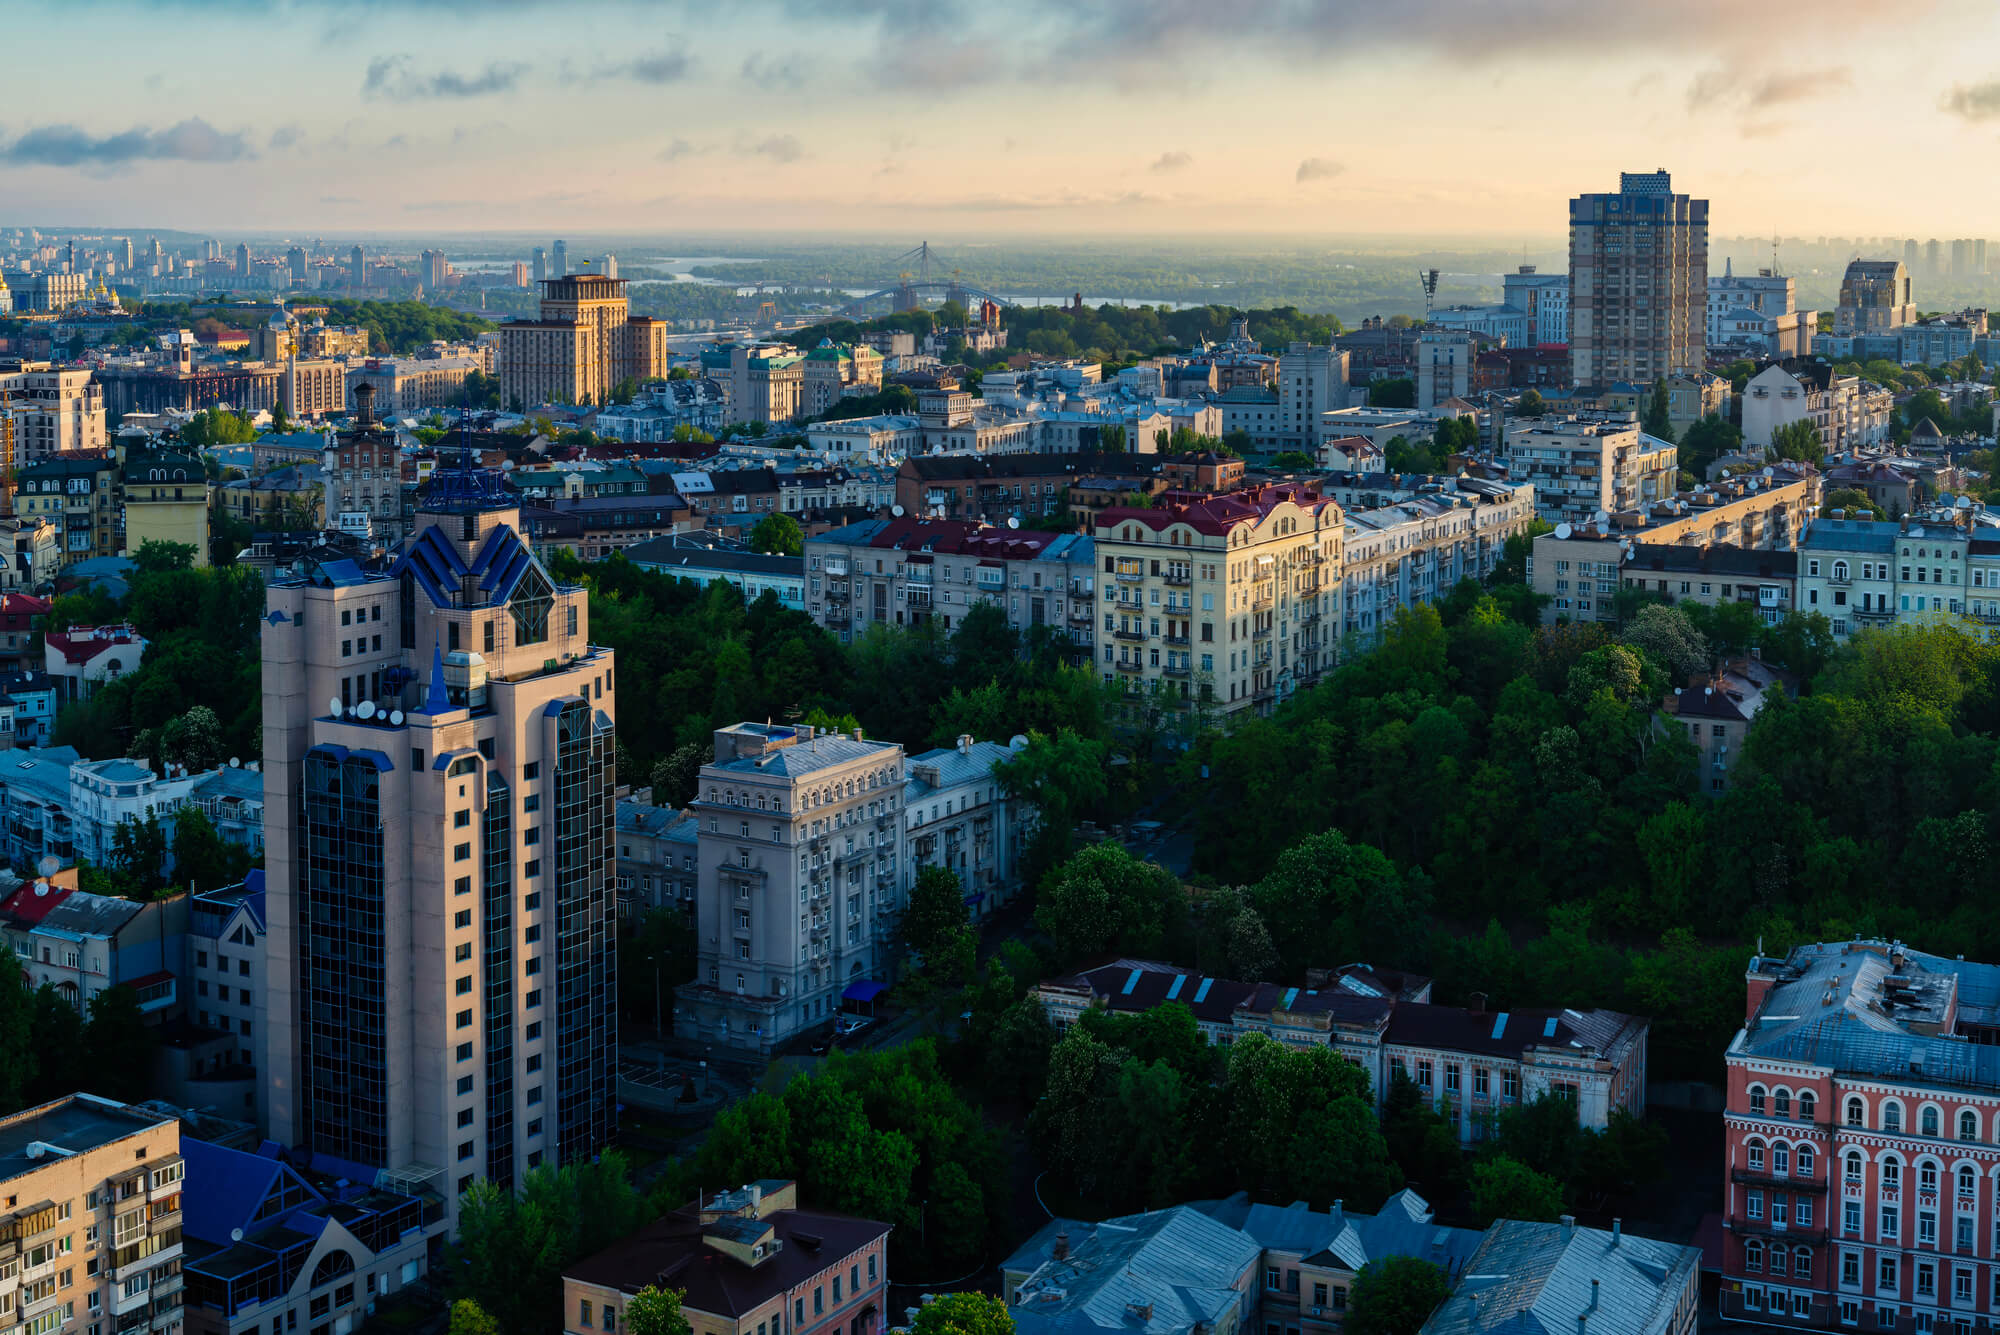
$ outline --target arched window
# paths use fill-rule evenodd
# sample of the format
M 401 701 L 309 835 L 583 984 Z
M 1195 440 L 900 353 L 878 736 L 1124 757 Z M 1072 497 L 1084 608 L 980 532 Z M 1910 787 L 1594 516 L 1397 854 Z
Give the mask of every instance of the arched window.
M 1754 1238 L 1746 1241 L 1744 1251 L 1744 1262 L 1746 1270 L 1753 1272 L 1761 1272 L 1763 1268 L 1764 1254 L 1764 1247 L 1761 1241 Z
M 1816 1096 L 1810 1091 L 1801 1091 L 1797 1098 L 1797 1108 L 1796 1115 L 1798 1120 L 1809 1122 L 1813 1120 L 1816 1107 Z
M 1800 1246 L 1794 1250 L 1793 1272 L 1796 1278 L 1809 1278 L 1812 1273 L 1812 1255 L 1810 1249 L 1804 1246 Z
M 1751 1085 L 1748 1090 L 1749 1110 L 1752 1115 L 1761 1116 L 1766 1114 L 1766 1091 L 1762 1085 Z
M 1978 1116 L 1974 1111 L 1967 1109 L 1960 1112 L 1958 1119 L 1958 1138 L 1962 1141 L 1976 1141 L 1978 1137 Z
M 1939 1110 L 1933 1106 L 1926 1106 L 1921 1110 L 1920 1119 L 1920 1134 L 1929 1137 L 1934 1137 L 1940 1135 L 1940 1123 Z
M 1779 1118 L 1788 1118 L 1791 1113 L 1791 1098 L 1788 1091 L 1781 1089 L 1775 1092 L 1772 1099 L 1772 1114 Z
M 1814 1169 L 1814 1148 L 1809 1144 L 1802 1144 L 1797 1147 L 1795 1152 L 1794 1175 L 1801 1177 L 1811 1177 Z
M 1857 1150 L 1850 1150 L 1845 1157 L 1845 1180 L 1850 1183 L 1858 1183 L 1862 1181 L 1864 1159 L 1862 1154 Z
M 1845 1121 L 1847 1126 L 1858 1128 L 1865 1126 L 1865 1105 L 1864 1100 L 1856 1096 L 1848 1099 L 1846 1103 Z
M 316 1267 L 311 1280 L 311 1287 L 317 1288 L 342 1276 L 353 1272 L 355 1268 L 352 1256 L 346 1250 L 335 1250 L 327 1253 L 321 1260 Z
M 1882 1111 L 1882 1124 L 1884 1131 L 1892 1133 L 1900 1133 L 1902 1129 L 1902 1111 L 1899 1104 L 1891 1102 L 1884 1105 Z
M 1762 1142 L 1753 1140 L 1746 1144 L 1747 1162 L 1749 1170 L 1755 1172 L 1762 1172 L 1765 1166 L 1765 1148 Z
M 1844 561 L 1835 561 L 1832 567 L 1832 576 L 1835 580 L 1844 581 L 1848 579 L 1849 564 Z
M 1926 1161 L 1919 1164 L 1919 1191 L 1935 1192 L 1938 1184 L 1938 1172 L 1936 1162 Z
M 1782 1145 L 1774 1145 L 1771 1152 L 1773 1174 L 1781 1176 L 1788 1175 L 1790 1171 L 1791 1153 L 1789 1147 Z
M 1900 1185 L 1900 1162 L 1894 1159 L 1888 1159 L 1881 1164 L 1881 1185 L 1886 1190 L 1897 1190 Z
M 1976 1172 L 1970 1165 L 1961 1165 L 1957 1173 L 1958 1189 L 1957 1193 L 1960 1198 L 1970 1200 L 1976 1196 Z

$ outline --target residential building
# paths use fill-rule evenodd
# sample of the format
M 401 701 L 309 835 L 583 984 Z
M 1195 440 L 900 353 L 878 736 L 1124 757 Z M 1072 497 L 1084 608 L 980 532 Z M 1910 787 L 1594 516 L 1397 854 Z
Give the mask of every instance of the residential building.
M 10 749 L 6 778 L 0 782 L 0 815 L 4 815 L 4 825 L 0 825 L 0 848 L 7 864 L 25 875 L 36 872 L 49 875 L 43 859 L 54 858 L 56 867 L 70 866 L 75 860 L 75 832 L 69 806 L 69 770 L 80 758 L 74 747 L 39 747 L 23 745 Z
M 89 368 L 59 367 L 51 363 L 0 359 L 0 414 L 11 418 L 15 461 L 28 465 L 53 455 L 104 449 L 109 445 L 104 389 Z
M 1549 1093 L 1574 1098 L 1581 1126 L 1602 1130 L 1615 1110 L 1644 1111 L 1648 1019 L 1600 1009 L 1490 1011 L 1480 995 L 1469 1008 L 1431 1004 L 1429 980 L 1351 965 L 1331 973 L 1314 971 L 1305 987 L 1229 981 L 1158 962 L 1125 960 L 1042 982 L 1036 992 L 1053 1024 L 1061 1031 L 1094 1005 L 1122 1013 L 1143 1012 L 1169 1001 L 1186 1005 L 1208 1041 L 1225 1045 L 1255 1031 L 1291 1047 L 1326 1046 L 1363 1069 L 1379 1103 L 1399 1070 L 1452 1123 L 1462 1141 L 1486 1135 L 1492 1114 Z
M 19 469 L 16 479 L 16 507 L 24 517 L 45 519 L 58 530 L 60 557 L 64 564 L 105 556 L 116 556 L 123 551 L 122 525 L 123 515 L 119 465 L 109 450 L 92 450 L 44 458 Z
M 1766 624 L 1775 624 L 1793 609 L 1800 559 L 1798 551 L 1744 548 L 1730 543 L 1631 543 L 1625 545 L 1619 579 L 1625 588 L 1660 595 L 1670 602 L 1695 602 L 1711 608 L 1736 601 L 1752 606 Z
M 426 1281 L 431 1251 L 442 1244 L 444 1209 L 440 1197 L 384 1175 L 356 1182 L 338 1160 L 304 1160 L 267 1140 L 253 1152 L 189 1138 L 181 1143 L 189 1178 L 185 1232 L 186 1315 L 191 1335 L 262 1335 L 277 1324 L 286 1329 L 360 1330 L 380 1301 Z
M 1891 260 L 1873 261 L 1857 259 L 1848 265 L 1842 279 L 1834 321 L 1835 335 L 1848 335 L 1889 332 L 1916 321 L 1909 271 L 1902 262 Z
M 33 592 L 49 586 L 62 562 L 62 528 L 45 514 L 23 514 L 0 518 L 0 590 Z
M 1090 1224 L 1066 1219 L 1052 1220 L 1001 1264 L 1001 1286 L 1017 1335 L 1109 1335 L 1137 1330 L 1149 1335 L 1253 1335 L 1263 1249 L 1254 1238 L 1189 1204 Z
M 403 514 L 404 481 L 401 455 L 394 431 L 377 418 L 374 383 L 362 380 L 354 388 L 354 413 L 349 428 L 326 440 L 322 455 L 326 516 L 342 532 L 364 533 L 388 547 L 399 543 L 404 535 Z
M 1732 312 L 1747 311 L 1760 316 L 1773 317 L 1794 313 L 1797 309 L 1796 282 L 1792 277 L 1778 273 L 1775 268 L 1760 268 L 1755 275 L 1734 275 L 1732 262 L 1726 262 L 1724 275 L 1708 275 L 1707 291 L 1708 341 L 1713 345 L 1729 341 L 1721 335 L 1720 321 Z
M 595 430 L 601 438 L 632 443 L 662 443 L 673 440 L 681 427 L 715 436 L 727 425 L 728 389 L 721 381 L 708 378 L 665 381 L 642 388 L 629 405 L 607 405 L 597 415 Z
M 1726 1050 L 1722 1317 L 1810 1328 L 1947 1329 L 1988 1321 L 1995 1308 L 1991 1265 L 1999 1211 L 1985 1149 L 2000 1138 L 1991 1091 L 2000 1083 L 2000 1052 L 1985 1042 L 2000 1021 L 1992 1004 L 2000 967 L 1919 953 L 1898 942 L 1859 938 L 1798 946 L 1782 958 L 1753 956 L 1746 971 L 1746 1022 Z
M 1583 194 L 1570 200 L 1570 352 L 1574 384 L 1597 387 L 1620 381 L 1647 384 L 1666 374 L 1704 370 L 1708 247 L 1708 201 L 1673 192 L 1669 173 L 1663 170 L 1651 173 L 1621 173 L 1618 193 Z
M 754 603 L 768 591 L 786 608 L 800 612 L 807 609 L 805 558 L 755 552 L 738 547 L 721 545 L 704 533 L 690 533 L 652 539 L 624 548 L 626 558 L 639 567 L 693 582 L 703 587 L 720 580 L 738 588 L 746 605 Z
M 1538 273 L 1534 265 L 1521 265 L 1516 273 L 1502 275 L 1503 302 L 1526 312 L 1528 318 L 1526 343 L 1530 348 L 1545 345 L 1566 345 L 1569 337 L 1569 277 L 1567 273 Z
M 1475 349 L 1523 345 L 1528 339 L 1529 313 L 1518 307 L 1505 303 L 1486 305 L 1454 305 L 1437 307 L 1427 312 L 1425 322 L 1426 330 L 1439 329 L 1464 333 L 1472 338 Z
M 154 451 L 129 450 L 120 471 L 123 505 L 124 555 L 134 555 L 148 540 L 192 546 L 196 568 L 209 566 L 209 487 L 203 461 L 197 455 L 169 450 Z
M 688 500 L 671 492 L 625 496 L 613 495 L 556 500 L 522 507 L 523 532 L 538 555 L 547 560 L 558 550 L 568 550 L 586 562 L 602 559 L 617 551 L 693 530 L 699 522 Z
M 345 362 L 326 359 L 299 358 L 295 354 L 282 362 L 279 392 L 288 416 L 298 421 L 310 421 L 346 413 L 349 395 L 349 372 Z
M 743 722 L 714 732 L 714 761 L 703 767 L 691 811 L 700 821 L 697 978 L 679 990 L 675 1029 L 681 1038 L 767 1056 L 794 1036 L 830 1022 L 846 985 L 880 979 L 890 966 L 889 943 L 899 904 L 900 803 L 905 779 L 902 746 L 811 728 Z
M 1572 415 L 1521 419 L 1507 424 L 1504 456 L 1508 480 L 1533 483 L 1537 513 L 1548 523 L 1583 523 L 1600 514 L 1643 509 L 1676 496 L 1679 465 L 1675 445 L 1644 433 L 1633 413 L 1589 412 Z
M 1219 495 L 1169 493 L 1152 509 L 1112 507 L 1095 516 L 1096 551 L 1103 565 L 1096 654 L 1105 683 L 1121 682 L 1126 690 L 1211 706 L 1222 713 L 1266 712 L 1334 664 L 1342 575 L 1344 514 L 1340 506 L 1312 487 L 1271 483 Z
M 0 746 L 39 747 L 47 745 L 54 727 L 57 694 L 53 681 L 40 666 L 0 674 Z
M 922 421 L 914 416 L 889 414 L 814 423 L 807 428 L 808 443 L 815 452 L 852 462 L 858 461 L 897 463 L 924 453 L 925 441 Z M 1004 456 L 1000 459 L 981 462 L 1001 463 L 1007 459 L 1033 456 Z
M 905 518 L 863 520 L 807 539 L 805 560 L 806 610 L 820 624 L 845 642 L 870 624 L 918 625 L 935 618 L 947 632 L 976 605 L 986 602 L 1002 608 L 1012 629 L 1025 633 L 1040 625 L 1063 629 L 1087 649 L 1091 638 L 1083 622 L 1090 612 L 1094 549 L 1092 538 L 1070 533 L 996 527 L 959 521 Z
M 1443 400 L 1455 397 L 1466 398 L 1473 392 L 1472 382 L 1475 341 L 1471 334 L 1462 329 L 1430 328 L 1423 331 L 1417 351 L 1416 378 L 1416 406 L 1421 411 L 1430 412 Z M 1315 448 L 1319 443 L 1316 439 L 1310 448 Z
M 116 679 L 137 669 L 149 644 L 131 625 L 97 626 L 73 626 L 63 632 L 49 632 L 44 636 L 45 670 L 55 687 L 59 705 L 88 699 L 103 682 Z
M 1802 610 L 1827 614 L 1835 637 L 1843 639 L 1863 628 L 1904 620 L 1970 614 L 1987 620 L 1997 610 L 1986 592 L 2000 587 L 2000 570 L 1993 567 L 1991 554 L 1999 544 L 1955 520 L 1962 512 L 1927 511 L 1895 521 L 1815 519 L 1799 544 L 1798 604 Z
M 259 762 L 253 759 L 246 764 L 236 764 L 237 757 L 231 763 L 194 775 L 181 806 L 200 808 L 223 841 L 243 848 L 253 860 L 261 860 L 264 850 L 264 794 Z
M 1289 345 L 1280 359 L 1278 381 L 1278 428 L 1276 434 L 1279 449 L 1317 450 L 1323 413 L 1349 407 L 1349 357 L 1337 348 L 1300 342 Z
M 532 321 L 510 321 L 500 328 L 498 371 L 504 403 L 529 407 L 544 403 L 604 404 L 620 382 L 664 378 L 668 367 L 664 320 L 630 316 L 624 280 L 591 274 L 566 275 L 559 251 L 555 277 L 540 282 L 540 317 Z
M 634 798 L 619 798 L 616 813 L 619 917 L 635 926 L 650 910 L 670 908 L 694 918 L 698 871 L 698 822 L 694 816 Z
M 726 350 L 726 368 L 729 378 L 728 423 L 760 421 L 768 423 L 790 422 L 800 417 L 804 379 L 803 356 L 787 345 L 735 345 Z
M 1880 442 L 1887 437 L 1887 419 L 1877 420 L 1868 399 L 1868 389 L 1858 376 L 1836 374 L 1827 362 L 1816 360 L 1769 364 L 1748 381 L 1742 395 L 1742 425 L 1745 447 L 1769 447 L 1778 428 L 1803 419 L 1813 423 L 1828 454 L 1835 454 Z
M 838 345 L 824 338 L 816 347 L 806 353 L 801 365 L 799 414 L 819 417 L 834 407 L 842 398 L 879 392 L 882 384 L 883 357 L 868 345 Z
M 191 894 L 181 997 L 183 1013 L 194 1025 L 189 1041 L 190 1055 L 182 1092 L 203 1095 L 203 1107 L 226 1109 L 247 1121 L 256 1121 L 256 1056 L 261 1040 L 257 1002 L 266 985 L 267 900 L 263 870 L 255 869 L 238 885 L 195 889 Z
M 116 832 L 121 825 L 157 819 L 170 844 L 176 825 L 176 813 L 187 800 L 196 780 L 184 767 L 169 765 L 165 774 L 158 773 L 141 760 L 119 757 L 101 760 L 80 760 L 70 767 L 68 810 L 76 825 L 75 855 L 100 866 L 113 861 Z M 172 870 L 171 855 L 164 870 Z
M 1495 1222 L 1464 1266 L 1460 1283 L 1421 1328 L 1420 1335 L 1499 1335 L 1520 1330 L 1608 1332 L 1612 1335 L 1692 1335 L 1696 1328 L 1703 1255 L 1701 1249 L 1627 1235 L 1617 1219 L 1610 1230 L 1582 1227 L 1566 1214 L 1556 1223 L 1503 1219 Z
M 1464 578 L 1485 582 L 1503 559 L 1508 538 L 1526 532 L 1536 516 L 1531 485 L 1469 478 L 1375 477 L 1335 474 L 1321 480 L 1319 490 L 1337 500 L 1344 512 L 1339 583 L 1339 630 L 1362 646 L 1374 643 L 1400 609 L 1439 602 Z
M 43 874 L 23 882 L 0 905 L 0 935 L 12 952 L 30 990 L 48 987 L 78 1011 L 87 1011 L 92 1000 L 107 989 L 124 985 L 134 991 L 141 1014 L 155 1015 L 175 1008 L 183 999 L 179 989 L 189 917 L 189 900 L 185 892 L 144 902 L 77 890 L 74 870 L 67 873 Z
M 1127 468 L 1135 465 L 1130 456 L 1100 456 L 1089 454 L 1022 453 L 993 457 L 909 455 L 897 466 L 894 499 L 905 515 L 1000 524 L 1012 517 L 1053 513 L 1062 510 L 1067 492 L 1075 478 L 1095 474 L 1113 462 Z
M 681 1296 L 681 1311 L 697 1335 L 754 1335 L 761 1326 L 790 1335 L 876 1335 L 887 1328 L 887 1224 L 798 1207 L 795 1181 L 766 1179 L 689 1202 L 598 1253 L 569 1265 L 563 1275 L 563 1329 L 571 1335 L 588 1335 L 630 1328 L 627 1304 L 641 1290 L 669 1278 Z
M 258 1005 L 265 1130 L 272 1139 L 440 1194 L 453 1220 L 462 1191 L 482 1177 L 510 1190 L 529 1168 L 589 1159 L 610 1141 L 615 1118 L 614 665 L 612 652 L 590 644 L 585 590 L 556 584 L 521 537 L 519 508 L 496 471 L 456 465 L 434 470 L 416 506 L 412 537 L 393 565 L 381 569 L 317 548 L 271 579 L 262 635 L 268 975 Z
M 962 734 L 952 746 L 909 756 L 906 762 L 904 838 L 908 847 L 904 863 L 910 886 L 925 866 L 943 867 L 956 875 L 971 917 L 977 922 L 1012 900 L 1019 887 L 1020 860 L 1033 825 L 1026 804 L 1006 792 L 994 770 L 1016 754 L 1016 746 L 976 741 Z
M 1433 436 L 1440 417 L 1437 413 L 1406 409 L 1356 406 L 1330 412 L 1322 418 L 1322 441 L 1348 437 L 1362 437 L 1379 446 L 1385 446 L 1390 439 L 1400 436 L 1410 443 L 1427 443 Z M 1414 359 L 1411 368 L 1414 375 Z
M 419 417 L 431 412 L 462 405 L 466 400 L 465 383 L 473 372 L 485 373 L 480 359 L 468 356 L 372 358 L 344 372 L 349 395 L 365 383 L 374 389 L 374 411 L 386 418 Z
M 1772 697 L 1796 691 L 1796 679 L 1757 658 L 1740 658 L 1698 676 L 1663 699 L 1663 724 L 1669 727 L 1684 727 L 1699 756 L 1698 781 L 1713 795 L 1728 790 L 1750 725 Z
M 253 477 L 237 478 L 223 483 L 217 490 L 225 510 L 235 519 L 255 530 L 269 529 L 312 530 L 323 528 L 326 522 L 324 471 L 318 462 L 288 465 Z
M 0 1219 L 0 1249 L 9 1277 L 0 1319 L 26 1333 L 84 1331 L 91 1325 L 133 1332 L 143 1329 L 178 1335 L 183 1330 L 183 1163 L 178 1118 L 80 1093 L 0 1118 L 0 1188 L 11 1207 Z
M 0 594 L 0 673 L 15 671 L 32 658 L 30 652 L 34 635 L 42 629 L 42 620 L 50 610 L 49 600 L 28 593 L 8 591 Z M 39 669 L 41 663 L 36 659 L 31 665 Z

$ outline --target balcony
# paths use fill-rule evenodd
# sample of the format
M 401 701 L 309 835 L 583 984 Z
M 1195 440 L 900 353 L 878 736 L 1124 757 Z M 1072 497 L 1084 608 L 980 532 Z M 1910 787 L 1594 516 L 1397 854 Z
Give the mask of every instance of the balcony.
M 1117 671 L 1136 675 L 1143 673 L 1145 665 L 1137 660 L 1120 659 L 1114 665 Z
M 1142 642 L 1147 638 L 1144 631 L 1133 629 L 1121 628 L 1113 631 L 1113 637 L 1118 640 L 1137 643 Z
M 852 619 L 848 610 L 844 608 L 828 608 L 822 618 L 825 625 L 831 628 L 844 628 L 850 625 Z
M 1143 571 L 1139 569 L 1127 570 L 1121 568 L 1115 572 L 1115 579 L 1121 583 L 1140 583 L 1145 577 Z
M 1745 1236 L 1788 1238 L 1811 1244 L 1824 1244 L 1828 1239 L 1828 1230 L 1823 1226 L 1799 1228 L 1786 1225 L 1775 1225 L 1767 1220 L 1725 1219 L 1724 1226 L 1727 1230 Z
M 1170 586 L 1181 587 L 1189 587 L 1192 581 L 1190 572 L 1169 570 L 1163 578 L 1165 583 Z
M 1825 1195 L 1828 1189 L 1828 1183 L 1824 1179 L 1798 1178 L 1742 1168 L 1738 1168 L 1731 1171 L 1732 1181 L 1738 1184 Z
M 1192 642 L 1191 636 L 1186 634 L 1170 634 L 1163 636 L 1164 643 L 1170 646 L 1184 647 L 1189 646 Z
M 1883 608 L 1871 608 L 1867 609 L 1851 608 L 1847 610 L 1856 620 L 1868 622 L 1886 623 L 1892 621 L 1895 615 L 1893 609 Z
M 1254 641 L 1271 639 L 1272 628 L 1269 624 L 1253 628 L 1250 638 Z
M 912 586 L 905 589 L 905 599 L 908 606 L 928 608 L 932 605 L 932 590 L 927 586 Z
M 1191 674 L 1191 668 L 1186 665 L 1169 665 L 1161 669 L 1162 675 L 1177 678 L 1188 678 Z
M 1073 626 L 1090 627 L 1095 619 L 1093 611 L 1089 606 L 1081 605 L 1074 605 L 1067 614 L 1067 621 Z
M 845 558 L 828 558 L 824 564 L 824 573 L 830 576 L 839 577 L 846 577 L 850 572 L 850 564 Z
M 826 599 L 830 602 L 846 603 L 850 601 L 851 596 L 846 584 L 829 584 L 825 593 Z

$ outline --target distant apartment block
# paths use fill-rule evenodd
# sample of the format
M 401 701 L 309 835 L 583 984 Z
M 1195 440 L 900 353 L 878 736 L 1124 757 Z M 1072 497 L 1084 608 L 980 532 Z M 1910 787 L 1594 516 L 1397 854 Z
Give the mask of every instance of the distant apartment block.
M 808 539 L 805 559 L 806 611 L 840 640 L 852 639 L 870 624 L 917 625 L 933 620 L 949 631 L 976 606 L 987 603 L 1005 612 L 1009 626 L 1025 634 L 1042 625 L 1075 638 L 1087 651 L 1091 641 L 1089 623 L 1095 587 L 1093 539 L 1082 535 L 907 517 L 863 520 Z
M 1649 173 L 1621 173 L 1619 192 L 1580 195 L 1570 201 L 1570 351 L 1573 381 L 1580 386 L 1600 386 L 1622 381 L 1645 385 L 1669 373 L 1704 370 L 1708 247 L 1708 201 L 1673 192 L 1670 175 L 1665 170 Z
M 616 386 L 629 379 L 637 383 L 666 376 L 665 322 L 630 315 L 624 280 L 591 274 L 564 276 L 559 262 L 557 275 L 541 283 L 540 314 L 535 321 L 511 321 L 501 326 L 498 371 L 504 404 L 531 407 L 541 403 L 606 404 Z
M 1549 523 L 1587 522 L 1598 514 L 1637 510 L 1674 497 L 1677 489 L 1678 459 L 1674 445 L 1643 433 L 1635 413 L 1586 413 L 1564 417 L 1548 416 L 1510 422 L 1506 435 L 1504 459 L 1509 481 L 1533 484 L 1537 513 Z

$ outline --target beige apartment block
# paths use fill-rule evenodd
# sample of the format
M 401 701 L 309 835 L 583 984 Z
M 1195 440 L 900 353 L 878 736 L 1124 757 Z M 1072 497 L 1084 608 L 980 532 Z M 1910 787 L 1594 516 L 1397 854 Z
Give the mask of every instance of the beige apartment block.
M 182 1194 L 184 1173 L 178 1119 L 86 1094 L 75 1094 L 0 1119 L 0 1329 L 15 1335 L 72 1335 L 90 1328 L 178 1335 L 182 1329 Z
M 343 414 L 347 408 L 347 368 L 343 362 L 321 359 L 303 360 L 292 358 L 285 361 L 280 391 L 289 416 L 296 421 Z
M 481 1177 L 509 1188 L 539 1163 L 588 1160 L 613 1134 L 615 1053 L 614 657 L 589 641 L 585 590 L 556 584 L 523 541 L 519 507 L 496 472 L 446 467 L 431 474 L 403 554 L 388 569 L 309 557 L 269 586 L 263 640 L 268 945 L 266 983 L 258 1012 L 269 1136 L 440 1192 L 454 1226 L 459 1195 Z
M 868 345 L 838 345 L 824 340 L 821 345 L 807 353 L 802 364 L 801 387 L 801 415 L 818 417 L 830 409 L 843 397 L 854 394 L 879 392 L 882 381 L 883 356 Z
M 883 980 L 891 962 L 887 949 L 898 909 L 899 803 L 904 790 L 904 753 L 899 743 L 870 741 L 858 734 L 747 722 L 714 732 L 714 761 L 703 767 L 692 811 L 700 822 L 697 891 L 697 978 L 680 989 L 675 1028 L 681 1038 L 766 1055 L 796 1034 L 830 1022 L 850 984 Z
M 48 362 L 0 361 L 0 413 L 11 417 L 15 460 L 24 465 L 50 455 L 108 448 L 108 438 L 104 391 L 89 368 L 58 367 Z
M 1262 714 L 1334 664 L 1338 642 L 1344 518 L 1341 506 L 1313 487 L 1277 483 L 1218 495 L 1170 492 L 1155 499 L 1153 508 L 1109 507 L 1095 517 L 1099 594 L 1095 632 L 1099 668 L 1106 684 L 1230 714 L 1250 709 Z
M 1588 412 L 1569 416 L 1521 419 L 1507 428 L 1505 458 L 1508 480 L 1533 484 L 1537 513 L 1549 523 L 1590 522 L 1598 514 L 1637 509 L 1675 497 L 1679 461 L 1675 445 L 1641 432 L 1636 415 L 1628 412 Z
M 624 280 L 601 275 L 580 274 L 543 280 L 538 320 L 514 321 L 501 326 L 498 369 L 504 401 L 530 407 L 544 403 L 604 404 L 621 381 L 663 378 L 668 372 L 664 321 L 630 315 Z
M 1579 386 L 1608 386 L 1622 381 L 1646 385 L 1665 375 L 1705 370 L 1708 237 L 1708 201 L 1673 192 L 1670 175 L 1665 170 L 1649 173 L 1621 172 L 1619 192 L 1584 194 L 1570 200 L 1570 346 L 1573 382 Z

